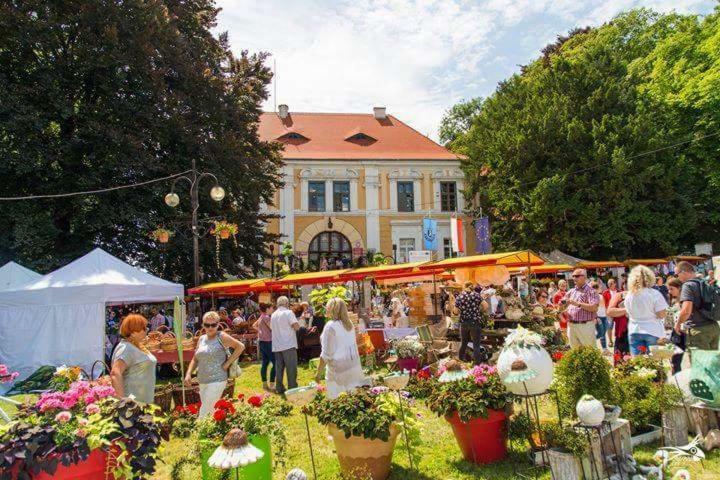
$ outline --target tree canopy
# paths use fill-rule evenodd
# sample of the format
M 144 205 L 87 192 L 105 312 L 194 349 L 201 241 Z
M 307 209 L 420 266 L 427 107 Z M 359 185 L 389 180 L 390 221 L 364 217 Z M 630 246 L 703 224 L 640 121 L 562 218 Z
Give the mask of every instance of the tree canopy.
M 267 239 L 258 210 L 262 202 L 269 202 L 280 183 L 278 146 L 259 141 L 257 133 L 261 102 L 266 98 L 271 75 L 263 53 L 232 55 L 226 35 L 212 35 L 218 11 L 211 0 L 180 1 L 176 0 L 80 1 L 51 2 L 30 0 L 21 2 L 4 2 L 0 8 L 0 189 L 6 197 L 90 190 L 151 180 L 189 170 L 194 158 L 199 170 L 214 173 L 228 194 L 220 204 L 209 199 L 210 180 L 200 186 L 200 216 L 215 216 L 240 225 L 236 242 L 221 242 L 221 268 L 215 267 L 213 238 L 201 239 L 201 265 L 207 278 L 219 278 L 225 272 L 236 274 L 244 267 L 257 270 Z M 148 236 L 157 226 L 182 231 L 190 216 L 188 185 L 178 182 L 181 205 L 174 209 L 163 204 L 170 181 L 102 194 L 54 199 L 0 202 L 0 262 L 13 259 L 46 273 L 97 246 L 165 277 L 190 283 L 192 276 L 191 236 L 175 235 L 167 246 L 160 246 Z
M 495 248 L 533 248 L 545 251 L 557 248 L 579 256 L 594 258 L 673 254 L 690 249 L 695 241 L 711 241 L 719 234 L 720 210 L 717 206 L 719 189 L 720 111 L 720 12 L 703 18 L 673 14 L 662 15 L 644 9 L 622 14 L 599 28 L 577 29 L 543 50 L 543 56 L 500 84 L 494 93 L 482 101 L 449 146 L 468 157 L 463 166 L 467 178 L 466 191 L 490 217 Z M 448 115 L 443 127 L 453 130 L 460 123 L 456 116 Z

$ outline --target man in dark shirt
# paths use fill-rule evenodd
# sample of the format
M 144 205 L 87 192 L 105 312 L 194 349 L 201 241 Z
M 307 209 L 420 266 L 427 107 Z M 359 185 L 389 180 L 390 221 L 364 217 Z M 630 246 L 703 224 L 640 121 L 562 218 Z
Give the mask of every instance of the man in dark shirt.
M 701 311 L 703 305 L 701 285 L 702 279 L 697 279 L 694 266 L 688 262 L 682 261 L 676 265 L 676 274 L 683 283 L 680 297 L 681 309 L 680 314 L 675 324 L 675 330 L 679 335 L 682 330 L 682 325 L 686 324 L 686 347 L 704 350 L 717 350 L 720 343 L 720 327 L 716 321 L 705 316 Z
M 465 290 L 456 298 L 455 305 L 459 312 L 460 324 L 461 345 L 458 354 L 460 360 L 465 362 L 468 343 L 471 339 L 473 343 L 473 363 L 477 365 L 483 362 L 483 350 L 481 343 L 482 336 L 481 329 L 486 326 L 488 317 L 489 305 L 483 299 L 480 293 L 473 289 L 473 284 L 468 282 L 465 286 Z

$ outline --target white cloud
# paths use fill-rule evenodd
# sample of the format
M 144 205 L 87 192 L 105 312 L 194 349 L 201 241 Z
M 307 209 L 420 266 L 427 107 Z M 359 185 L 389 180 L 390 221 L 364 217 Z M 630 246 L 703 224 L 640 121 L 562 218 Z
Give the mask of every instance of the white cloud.
M 533 58 L 547 42 L 548 33 L 561 34 L 578 25 L 603 23 L 622 10 L 642 5 L 662 10 L 709 11 L 713 0 L 609 0 L 605 1 L 549 0 L 400 0 L 282 1 L 219 0 L 220 12 L 218 30 L 229 32 L 231 44 L 235 50 L 268 51 L 278 66 L 277 103 L 287 103 L 292 111 L 371 112 L 372 106 L 385 105 L 389 111 L 422 132 L 435 138 L 443 112 L 460 99 L 489 94 L 499 81 Z M 271 98 L 265 107 L 272 110 L 275 99 Z

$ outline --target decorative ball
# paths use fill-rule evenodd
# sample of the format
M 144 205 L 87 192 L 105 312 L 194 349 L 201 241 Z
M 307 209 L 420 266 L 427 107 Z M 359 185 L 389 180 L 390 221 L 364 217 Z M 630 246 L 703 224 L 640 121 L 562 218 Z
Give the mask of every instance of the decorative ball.
M 603 405 L 604 404 L 590 395 L 585 395 L 576 403 L 576 412 L 579 419 L 582 424 L 588 426 L 597 426 L 601 424 L 605 417 L 605 410 Z
M 302 470 L 298 468 L 295 468 L 288 473 L 286 477 L 286 480 L 308 480 L 307 474 Z
M 520 360 L 537 372 L 537 376 L 522 382 L 510 384 L 507 387 L 509 391 L 517 395 L 538 394 L 545 392 L 549 387 L 553 379 L 553 374 L 554 366 L 551 358 L 549 354 L 545 349 L 532 347 L 528 348 L 524 348 L 516 346 L 511 346 L 503 349 L 498 357 L 497 366 L 500 377 L 503 379 L 511 372 L 513 363 Z

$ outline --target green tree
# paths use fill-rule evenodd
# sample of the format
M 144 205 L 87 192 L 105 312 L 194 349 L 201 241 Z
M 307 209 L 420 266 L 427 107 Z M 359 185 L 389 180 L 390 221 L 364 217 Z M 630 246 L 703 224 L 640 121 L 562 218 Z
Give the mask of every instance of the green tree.
M 259 141 L 257 133 L 261 102 L 265 99 L 272 72 L 264 66 L 265 54 L 232 54 L 225 35 L 212 36 L 218 10 L 212 0 L 180 1 L 175 0 L 81 1 L 51 2 L 32 0 L 2 3 L 0 7 L 0 192 L 12 196 L 81 191 L 145 181 L 188 170 L 194 158 L 200 170 L 215 173 L 228 195 L 220 205 L 209 198 L 210 183 L 201 185 L 200 212 L 204 215 L 221 217 L 240 226 L 237 242 L 222 242 L 222 269 L 215 268 L 213 239 L 201 240 L 201 263 L 206 278 L 217 278 L 226 272 L 237 274 L 243 266 L 256 270 L 268 239 L 263 229 L 263 217 L 257 214 L 260 202 L 269 202 L 279 184 L 278 169 L 280 162 L 277 145 Z M 44 272 L 56 268 L 98 246 L 161 275 L 190 284 L 192 276 L 192 240 L 178 234 L 163 248 L 147 236 L 159 224 L 172 229 L 189 218 L 189 198 L 186 185 L 180 183 L 181 206 L 174 210 L 162 202 L 170 187 L 169 181 L 103 194 L 47 200 L 0 202 L 0 261 L 14 259 Z
M 717 196 L 718 190 L 707 182 L 707 166 L 689 154 L 688 143 L 671 149 L 666 147 L 687 140 L 686 131 L 676 128 L 678 112 L 669 105 L 650 101 L 641 87 L 647 80 L 633 73 L 634 64 L 650 56 L 661 42 L 676 33 L 687 17 L 676 15 L 659 15 L 642 9 L 624 13 L 600 28 L 576 30 L 544 49 L 544 55 L 499 85 L 498 90 L 484 101 L 469 130 L 452 142 L 452 149 L 469 157 L 463 166 L 467 179 L 467 196 L 479 198 L 479 206 L 490 215 L 493 226 L 493 242 L 497 249 L 528 248 L 547 250 L 558 248 L 580 256 L 599 258 L 632 255 L 659 255 L 676 253 L 718 231 L 717 219 L 705 216 L 714 204 L 704 202 L 698 191 Z M 695 225 L 706 221 L 706 230 L 700 233 Z
M 478 97 L 467 101 L 463 100 L 446 111 L 441 122 L 439 133 L 440 142 L 449 147 L 454 140 L 468 131 L 472 124 L 472 119 L 481 111 L 483 99 Z

